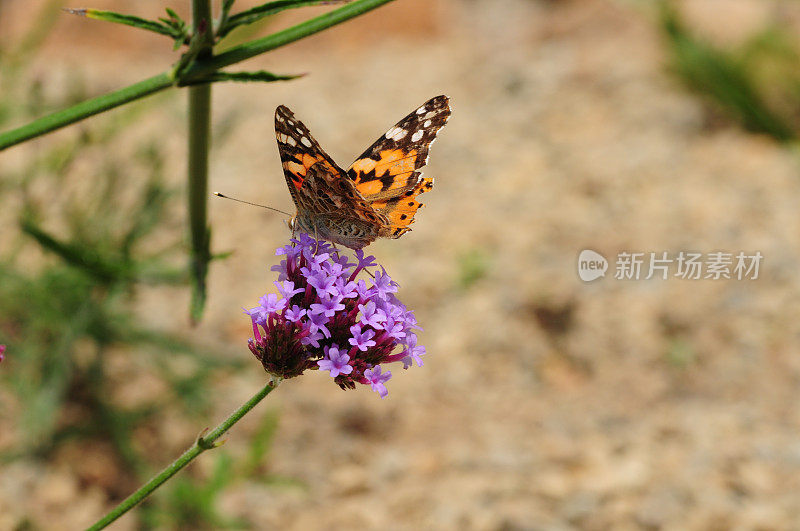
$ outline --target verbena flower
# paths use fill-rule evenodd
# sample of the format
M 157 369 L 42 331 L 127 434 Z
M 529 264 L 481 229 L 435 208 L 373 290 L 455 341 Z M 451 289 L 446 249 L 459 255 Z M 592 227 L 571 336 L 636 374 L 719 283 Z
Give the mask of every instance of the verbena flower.
M 329 243 L 301 234 L 288 245 L 277 249 L 276 254 L 285 258 L 270 270 L 278 273 L 277 287 L 279 294 L 267 294 L 260 298 L 258 306 L 244 311 L 251 317 L 254 338 L 249 340 L 249 348 L 270 374 L 282 378 L 295 377 L 310 369 L 320 369 L 328 372 L 340 387 L 354 389 L 357 384 L 368 385 L 384 399 L 388 393 L 385 384 L 391 377 L 391 371 L 383 371 L 382 365 L 400 361 L 406 369 L 414 363 L 421 367 L 424 347 L 418 346 L 415 331 L 419 329 L 413 314 L 395 296 L 398 286 L 383 269 L 374 273 L 374 279 L 356 277 L 377 267 L 373 256 L 365 256 L 362 250 L 355 251 L 356 263 L 333 248 Z

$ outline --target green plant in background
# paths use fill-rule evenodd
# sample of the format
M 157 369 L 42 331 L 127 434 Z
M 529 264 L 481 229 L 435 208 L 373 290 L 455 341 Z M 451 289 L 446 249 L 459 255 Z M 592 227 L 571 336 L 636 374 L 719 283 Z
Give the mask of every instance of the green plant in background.
M 765 133 L 782 142 L 795 141 L 800 133 L 800 50 L 786 31 L 777 26 L 766 28 L 736 48 L 722 49 L 694 35 L 682 20 L 672 2 L 662 1 L 660 5 L 660 25 L 666 37 L 671 59 L 671 68 L 687 86 L 703 96 L 716 107 L 751 131 Z
M 66 438 L 98 436 L 113 442 L 121 458 L 136 469 L 146 473 L 143 458 L 131 447 L 132 431 L 170 404 L 181 403 L 194 415 L 206 411 L 205 382 L 212 369 L 231 365 L 175 336 L 144 329 L 133 316 L 132 301 L 138 285 L 182 285 L 188 280 L 184 269 L 174 265 L 182 244 L 176 233 L 172 241 L 160 242 L 170 223 L 165 211 L 172 193 L 162 184 L 162 154 L 157 145 L 147 142 L 130 161 L 117 160 L 114 153 L 105 152 L 98 165 L 101 185 L 88 194 L 66 193 L 71 164 L 80 150 L 92 148 L 95 141 L 85 136 L 79 141 L 56 146 L 41 153 L 16 172 L 0 173 L 4 183 L 16 183 L 18 193 L 4 192 L 2 206 L 8 211 L 14 206 L 22 212 L 16 241 L 4 241 L 14 248 L 0 257 L 0 332 L 14 347 L 13 373 L 1 375 L 20 402 L 22 414 L 19 452 L 46 454 Z M 140 362 L 156 369 L 152 375 L 167 383 L 174 394 L 126 410 L 113 404 L 106 368 L 109 350 L 125 345 L 138 348 Z M 108 146 L 124 126 L 124 119 L 100 138 Z M 136 170 L 143 170 L 150 178 L 137 186 L 127 185 Z M 37 201 L 35 189 L 60 190 L 60 198 L 48 193 L 43 201 Z M 66 409 L 77 413 L 70 422 L 58 421 Z M 55 225 L 67 236 L 57 236 L 44 226 Z M 40 266 L 27 266 L 32 256 Z M 53 175 L 55 165 L 63 175 Z
M 0 337 L 14 345 L 14 360 L 2 371 L 3 387 L 22 405 L 17 447 L 4 449 L 2 458 L 33 454 L 46 455 L 65 439 L 100 436 L 113 442 L 120 457 L 131 466 L 140 467 L 143 459 L 130 447 L 131 430 L 164 404 L 148 404 L 128 411 L 114 406 L 108 399 L 105 360 L 108 350 L 122 344 L 144 344 L 150 354 L 179 351 L 188 356 L 200 355 L 188 343 L 168 335 L 146 331 L 138 326 L 130 309 L 130 294 L 136 282 L 163 283 L 185 282 L 187 275 L 155 255 L 134 260 L 133 251 L 148 240 L 156 226 L 163 222 L 168 193 L 161 180 L 162 154 L 155 145 L 144 145 L 134 160 L 123 163 L 107 155 L 100 160 L 98 176 L 102 183 L 91 197 L 67 192 L 70 172 L 81 151 L 112 142 L 138 114 L 139 108 L 132 108 L 95 133 L 61 141 L 36 152 L 20 166 L 0 168 L 0 204 L 8 230 L 12 216 L 20 216 L 19 233 L 4 230 L 2 244 L 10 249 L 0 255 Z M 82 80 L 73 72 L 67 92 L 54 101 L 43 93 L 41 78 L 31 87 L 25 61 L 34 55 L 58 13 L 58 2 L 50 2 L 38 13 L 37 22 L 22 38 L 19 45 L 5 41 L 0 58 L 5 77 L 0 78 L 0 124 L 85 98 Z M 120 217 L 122 182 L 128 169 L 143 169 L 150 179 L 139 187 L 140 196 L 129 202 L 136 217 Z M 209 363 L 196 362 L 187 392 L 194 386 L 202 386 Z M 52 235 L 39 220 L 46 216 L 52 225 L 61 227 L 66 237 Z M 161 376 L 178 384 L 185 378 L 165 369 Z M 65 409 L 78 413 L 68 423 L 62 419 Z M 198 413 L 201 403 L 182 402 Z M 179 249 L 180 237 L 163 254 Z M 30 267 L 33 259 L 39 267 Z

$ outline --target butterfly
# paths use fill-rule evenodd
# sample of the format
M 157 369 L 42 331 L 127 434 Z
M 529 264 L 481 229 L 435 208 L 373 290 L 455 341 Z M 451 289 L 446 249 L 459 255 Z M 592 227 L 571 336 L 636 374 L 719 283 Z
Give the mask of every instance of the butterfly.
M 297 210 L 289 225 L 293 232 L 301 231 L 322 239 L 354 249 L 361 249 L 379 237 L 398 238 L 408 231 L 417 211 L 422 205 L 417 199 L 418 195 L 432 189 L 434 182 L 433 178 L 422 177 L 420 169 L 427 163 L 429 148 L 451 114 L 448 97 L 441 95 L 429 100 L 409 114 L 383 135 L 345 170 L 339 167 L 311 135 L 307 127 L 285 106 L 278 106 L 275 115 L 275 127 L 278 147 L 286 180 Z

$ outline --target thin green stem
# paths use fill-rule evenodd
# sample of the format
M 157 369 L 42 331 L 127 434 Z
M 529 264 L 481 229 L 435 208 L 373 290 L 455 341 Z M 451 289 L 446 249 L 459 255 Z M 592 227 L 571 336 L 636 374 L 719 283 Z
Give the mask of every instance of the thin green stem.
M 202 38 L 204 47 L 209 48 L 213 45 L 213 34 L 211 8 L 211 4 L 210 0 L 192 0 L 193 31 L 198 35 L 202 34 Z
M 176 81 L 170 71 L 158 75 L 114 92 L 85 101 L 67 109 L 45 116 L 21 127 L 0 134 L 0 151 L 22 142 L 45 134 L 134 100 L 139 99 L 172 86 Z M 190 69 L 186 77 L 195 79 L 210 75 L 220 68 L 236 63 L 311 35 L 355 17 L 385 4 L 393 0 L 357 0 L 340 8 L 287 29 L 257 40 L 237 46 L 224 53 L 205 61 L 200 61 Z
M 210 145 L 211 99 L 211 83 L 188 87 L 188 207 L 191 247 L 192 295 L 190 313 L 193 323 L 200 320 L 206 297 L 206 277 L 211 254 L 210 249 L 210 228 L 207 223 L 208 173 Z M 201 41 L 197 56 L 197 60 L 208 60 L 212 54 L 213 38 L 211 26 L 211 6 L 209 0 L 193 0 L 193 21 L 195 34 Z
M 188 87 L 189 112 L 188 121 L 188 206 L 191 247 L 192 294 L 191 317 L 194 322 L 199 321 L 206 295 L 205 282 L 211 254 L 210 249 L 210 228 L 207 221 L 208 179 L 208 158 L 210 143 L 210 126 L 211 84 Z
M 177 459 L 127 498 L 88 529 L 92 531 L 103 529 L 139 503 L 165 482 L 182 469 L 203 452 L 218 447 L 216 441 L 272 391 L 277 387 L 279 381 L 270 382 L 207 435 L 198 437 L 197 441 Z
M 175 80 L 169 73 L 162 73 L 114 92 L 84 101 L 66 109 L 45 116 L 18 128 L 0 134 L 0 151 L 9 147 L 53 131 L 132 101 L 140 99 L 169 87 L 174 84 Z

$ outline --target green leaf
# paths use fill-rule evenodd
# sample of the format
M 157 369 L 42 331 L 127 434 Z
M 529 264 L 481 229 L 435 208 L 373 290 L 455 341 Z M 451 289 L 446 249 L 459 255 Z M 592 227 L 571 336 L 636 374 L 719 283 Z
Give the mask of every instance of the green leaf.
M 165 10 L 167 14 L 170 18 L 175 20 L 179 22 L 184 25 L 185 25 L 185 23 L 181 17 L 173 10 L 170 8 L 165 8 Z
M 228 20 L 230 15 L 230 11 L 232 8 L 235 0 L 224 0 L 222 4 L 221 10 L 220 27 L 224 26 L 226 21 Z
M 235 252 L 233 250 L 222 252 L 212 254 L 211 259 L 212 261 L 217 260 L 224 260 L 230 257 L 234 254 L 234 253 Z
M 163 17 L 159 17 L 159 20 L 163 22 L 164 25 L 170 28 L 174 31 L 174 35 L 175 42 L 173 50 L 177 50 L 182 44 L 189 44 L 190 37 L 187 24 L 176 12 L 169 8 L 165 8 L 168 18 Z
M 260 424 L 255 433 L 251 438 L 247 450 L 247 455 L 241 466 L 242 472 L 245 477 L 255 477 L 264 476 L 258 472 L 265 458 L 271 450 L 273 441 L 278 429 L 279 415 L 274 411 L 268 411 L 262 418 Z
M 285 75 L 274 74 L 270 72 L 261 70 L 263 71 L 243 72 L 218 72 L 206 77 L 198 79 L 194 79 L 188 82 L 179 84 L 183 86 L 213 82 L 222 82 L 226 81 L 243 82 L 269 82 L 290 80 L 305 76 L 308 74 Z
M 767 133 L 780 141 L 790 141 L 795 139 L 795 134 L 784 118 L 770 109 L 759 90 L 751 74 L 735 56 L 693 35 L 684 24 L 679 15 L 669 3 L 663 2 L 661 6 L 661 21 L 662 29 L 667 38 L 670 49 L 674 71 L 689 87 L 712 101 L 720 108 L 743 125 L 748 130 Z
M 230 16 L 224 24 L 221 24 L 217 32 L 217 38 L 220 39 L 224 37 L 238 26 L 251 24 L 265 17 L 270 16 L 285 10 L 308 6 L 344 3 L 350 0 L 275 0 Z
M 224 0 L 221 7 L 221 11 L 220 16 L 216 24 L 215 36 L 218 33 L 219 29 L 227 26 L 230 15 L 230 11 L 232 8 L 235 0 Z
M 171 37 L 175 39 L 184 37 L 173 28 L 161 23 L 154 21 L 131 15 L 127 15 L 114 12 L 94 9 L 72 9 L 68 8 L 64 10 L 70 13 L 89 18 L 122 24 L 143 29 Z
M 121 276 L 122 272 L 116 267 L 103 261 L 95 250 L 74 244 L 61 242 L 35 224 L 33 220 L 26 218 L 21 220 L 21 230 L 36 240 L 43 248 L 56 254 L 68 263 L 85 271 L 103 283 L 111 282 Z

